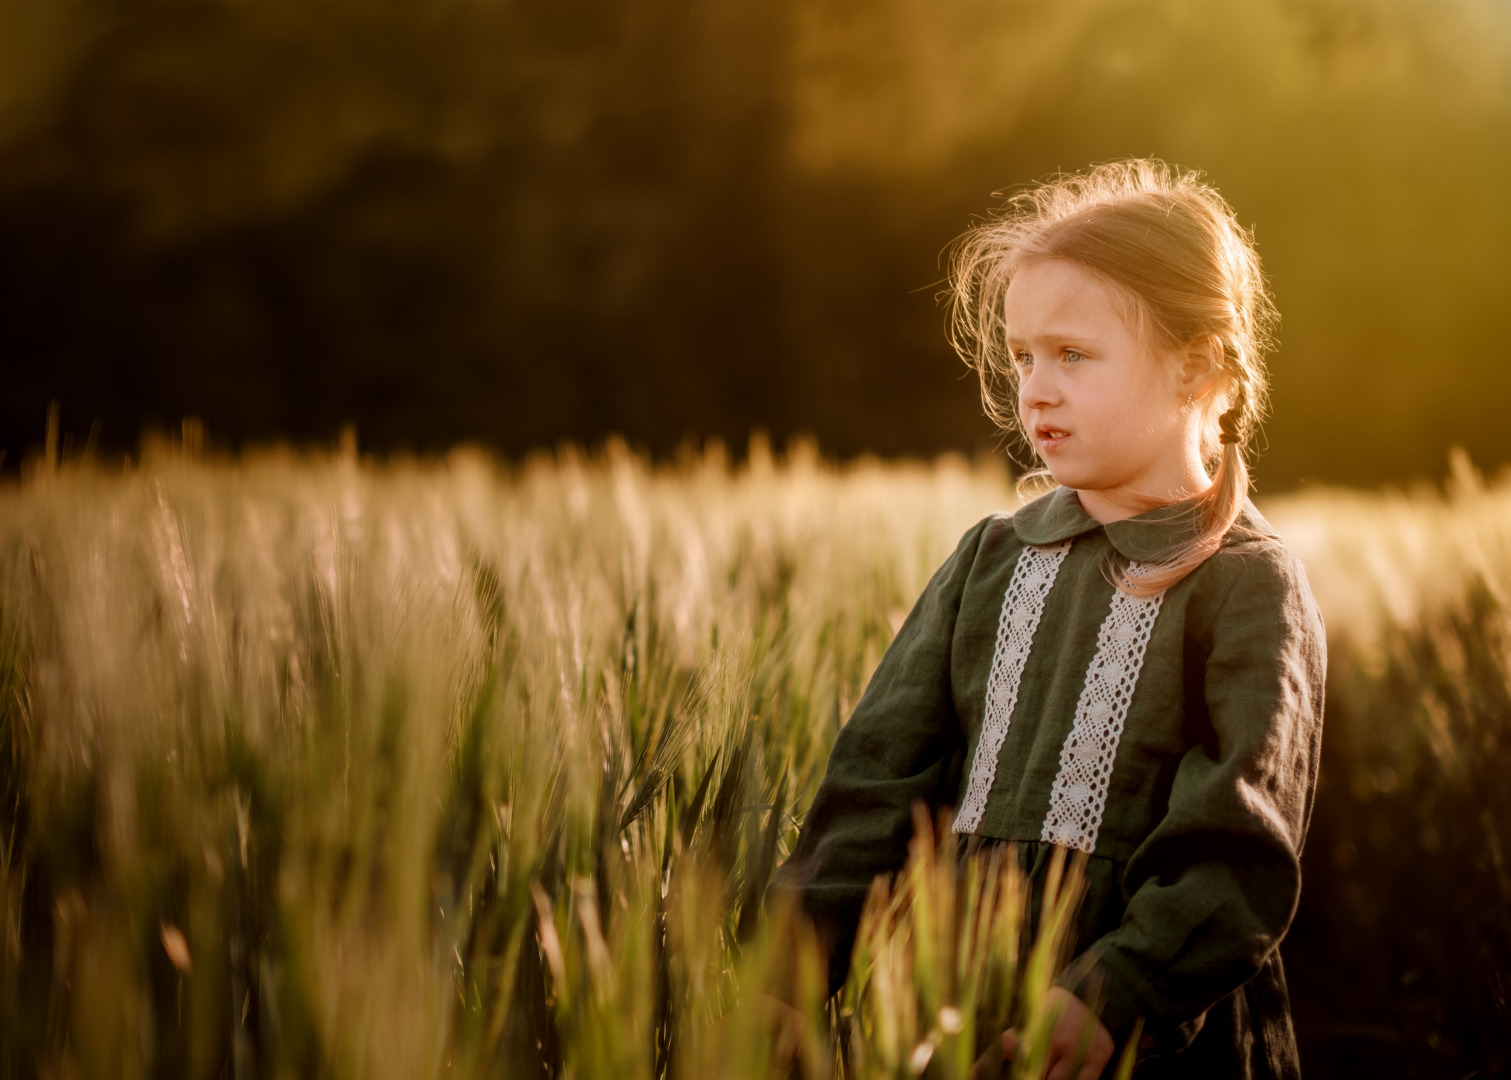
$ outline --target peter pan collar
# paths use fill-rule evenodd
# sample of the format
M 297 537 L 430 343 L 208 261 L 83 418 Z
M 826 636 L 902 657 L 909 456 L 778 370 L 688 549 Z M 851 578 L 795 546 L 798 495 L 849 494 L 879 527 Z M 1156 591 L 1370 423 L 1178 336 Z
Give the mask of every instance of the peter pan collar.
M 1124 558 L 1139 562 L 1160 562 L 1170 559 L 1195 537 L 1200 527 L 1193 500 L 1185 500 L 1103 526 L 1084 511 L 1074 489 L 1060 487 L 1016 510 L 1012 517 L 1016 533 L 1027 543 L 1039 546 L 1052 545 L 1103 528 L 1113 548 Z M 1278 538 L 1273 529 L 1246 498 L 1239 519 L 1229 538 L 1253 539 L 1257 537 Z

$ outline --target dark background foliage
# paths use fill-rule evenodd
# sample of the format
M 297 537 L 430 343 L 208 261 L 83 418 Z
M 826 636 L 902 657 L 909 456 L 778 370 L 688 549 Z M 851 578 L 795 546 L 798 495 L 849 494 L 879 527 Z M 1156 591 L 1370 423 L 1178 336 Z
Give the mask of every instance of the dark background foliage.
M 143 428 L 197 415 L 223 445 L 281 437 L 326 442 L 349 420 L 367 449 L 436 449 L 474 439 L 509 455 L 616 432 L 660 455 L 688 437 L 813 434 L 830 453 L 925 454 L 994 444 L 967 372 L 948 349 L 935 299 L 942 250 L 999 192 L 1062 168 L 1141 153 L 1206 170 L 1256 231 L 1284 318 L 1261 481 L 1272 492 L 1309 479 L 1369 483 L 1440 473 L 1450 444 L 1491 466 L 1511 458 L 1503 313 L 1511 259 L 1511 12 L 1491 0 L 1261 0 L 1243 5 L 1174 0 L 971 0 L 943 6 L 920 0 L 636 0 L 49 0 L 0 0 L 0 442 L 10 469 L 41 440 L 48 401 L 60 400 L 64 438 L 129 452 Z

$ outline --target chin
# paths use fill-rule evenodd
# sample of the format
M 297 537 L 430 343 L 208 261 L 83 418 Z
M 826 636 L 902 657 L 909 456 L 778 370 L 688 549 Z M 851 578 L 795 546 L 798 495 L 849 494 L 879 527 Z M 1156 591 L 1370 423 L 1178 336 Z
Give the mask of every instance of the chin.
M 1049 475 L 1060 486 L 1079 490 L 1096 485 L 1096 479 L 1079 473 L 1075 469 L 1057 468 L 1050 466 L 1046 466 Z

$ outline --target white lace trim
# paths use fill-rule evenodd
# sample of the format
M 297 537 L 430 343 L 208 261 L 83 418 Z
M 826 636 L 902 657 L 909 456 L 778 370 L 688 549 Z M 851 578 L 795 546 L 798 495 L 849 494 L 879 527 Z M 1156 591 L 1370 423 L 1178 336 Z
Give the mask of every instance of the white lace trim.
M 1018 696 L 1021 677 L 1048 594 L 1072 542 L 1068 541 L 1049 547 L 1026 546 L 1021 553 L 1003 600 L 993 660 L 986 691 L 983 723 L 970 774 L 967 791 L 954 822 L 955 833 L 973 833 L 980 825 L 996 773 L 998 759 Z
M 1101 822 L 1118 745 L 1164 593 L 1138 598 L 1115 589 L 1109 611 L 1100 628 L 1096 649 L 1076 709 L 1073 725 L 1062 747 L 1059 770 L 1051 791 L 1049 808 L 1040 839 L 1093 853 Z M 1130 563 L 1126 571 L 1132 578 L 1144 571 L 1137 563 Z

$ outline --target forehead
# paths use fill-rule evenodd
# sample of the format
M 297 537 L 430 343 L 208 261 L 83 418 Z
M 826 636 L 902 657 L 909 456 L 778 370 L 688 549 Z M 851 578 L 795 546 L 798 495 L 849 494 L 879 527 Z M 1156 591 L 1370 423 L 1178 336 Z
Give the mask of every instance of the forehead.
M 1126 298 L 1097 275 L 1068 260 L 1060 259 L 1040 259 L 1024 264 L 1015 270 L 1004 298 L 1004 318 L 1009 338 L 1014 340 L 1043 337 L 1131 337 Z

